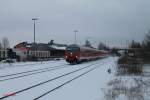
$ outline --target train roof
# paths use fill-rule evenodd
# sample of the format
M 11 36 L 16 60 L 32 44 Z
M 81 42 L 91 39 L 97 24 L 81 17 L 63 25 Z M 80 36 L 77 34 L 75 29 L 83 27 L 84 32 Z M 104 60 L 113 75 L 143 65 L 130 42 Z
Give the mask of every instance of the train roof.
M 66 47 L 77 47 L 81 49 L 92 50 L 99 51 L 106 52 L 108 51 L 102 50 L 97 50 L 99 49 L 89 47 L 77 45 L 75 44 L 73 44 Z

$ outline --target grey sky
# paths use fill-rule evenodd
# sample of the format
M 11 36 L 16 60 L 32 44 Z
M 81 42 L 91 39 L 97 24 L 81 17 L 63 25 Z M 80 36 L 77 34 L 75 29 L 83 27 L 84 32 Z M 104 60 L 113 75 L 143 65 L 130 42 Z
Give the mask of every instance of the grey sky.
M 150 26 L 150 0 L 0 0 L 0 40 L 4 37 L 8 37 L 12 45 L 13 45 L 19 42 L 26 41 L 33 42 L 33 23 L 32 18 L 36 17 L 39 19 L 36 24 L 36 40 L 39 42 L 47 42 L 51 39 L 55 39 L 54 40 L 59 43 L 70 43 L 70 44 L 74 42 L 74 35 L 73 30 L 78 29 L 77 37 L 78 43 L 83 44 L 85 39 L 89 39 L 94 45 L 101 41 L 105 41 L 110 44 L 116 43 L 121 41 L 124 43 L 129 40 L 134 39 L 140 41 L 142 40 L 144 35 Z

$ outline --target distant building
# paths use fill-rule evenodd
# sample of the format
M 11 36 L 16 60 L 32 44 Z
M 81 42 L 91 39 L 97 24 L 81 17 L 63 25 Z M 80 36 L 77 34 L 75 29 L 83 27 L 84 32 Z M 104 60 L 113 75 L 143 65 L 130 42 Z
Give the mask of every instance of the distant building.
M 14 50 L 16 53 L 16 54 L 20 56 L 20 60 L 22 61 L 27 60 L 33 60 L 46 59 L 50 58 L 63 57 L 64 55 L 65 50 L 66 46 L 66 45 L 57 44 L 53 44 L 37 43 L 31 43 L 23 42 L 21 43 L 20 43 L 15 46 L 14 45 Z
M 29 59 L 36 59 L 34 60 L 39 59 L 43 59 L 50 58 L 51 54 L 50 56 L 51 53 L 50 50 L 50 46 L 49 48 L 48 44 L 41 43 L 37 44 L 32 43 L 29 49 L 28 54 L 27 54 Z
M 18 57 L 15 52 L 11 49 L 10 48 L 6 49 L 2 49 L 1 47 L 0 52 L 0 62 L 2 60 L 9 59 L 7 58 L 12 59 L 18 59 Z
M 15 46 L 14 47 L 13 51 L 16 52 L 16 56 L 17 54 L 20 58 L 20 61 L 26 61 L 27 60 L 27 56 L 29 49 L 30 48 L 28 43 L 27 42 L 23 42 L 21 43 L 20 43 Z
M 53 45 L 49 46 L 53 49 L 51 49 L 51 57 L 63 57 L 65 52 L 66 46 L 62 46 Z
M 8 56 L 8 50 L 6 49 L 0 49 L 0 60 L 3 60 L 7 58 Z

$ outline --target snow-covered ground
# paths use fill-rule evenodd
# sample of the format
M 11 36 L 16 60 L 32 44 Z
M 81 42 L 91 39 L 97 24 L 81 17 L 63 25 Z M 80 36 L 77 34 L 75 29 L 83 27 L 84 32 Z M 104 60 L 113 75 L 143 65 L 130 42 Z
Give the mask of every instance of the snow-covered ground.
M 37 62 L 21 63 L 17 63 L 13 64 L 10 66 L 6 64 L 1 64 L 0 71 L 0 76 L 4 76 L 10 74 L 18 73 L 28 71 L 44 68 L 48 68 L 57 66 L 62 67 L 58 65 L 65 65 L 66 67 L 59 69 L 51 70 L 44 72 L 27 76 L 13 79 L 4 81 L 0 81 L 0 97 L 2 97 L 11 94 L 15 92 L 29 87 L 34 85 L 48 80 L 64 74 L 67 73 L 71 72 L 75 70 L 83 68 L 89 65 L 94 64 L 96 64 L 79 71 L 72 74 L 70 74 L 55 80 L 33 88 L 23 92 L 14 95 L 4 99 L 5 100 L 32 100 L 37 97 L 43 94 L 68 81 L 73 78 L 74 78 L 87 71 L 93 68 L 97 67 L 97 68 L 88 73 L 84 75 L 56 90 L 50 93 L 49 93 L 38 100 L 100 100 L 104 97 L 104 93 L 103 88 L 106 87 L 108 82 L 114 78 L 114 75 L 116 66 L 116 62 L 117 58 L 111 57 L 107 57 L 109 58 L 100 59 L 96 61 L 93 61 L 80 64 L 76 65 L 70 65 L 66 62 L 64 60 L 56 61 Z M 106 72 L 109 68 L 111 69 L 111 73 Z M 0 80 L 5 79 L 5 77 L 0 77 Z M 8 76 L 8 78 L 10 77 L 11 78 L 13 76 Z M 27 74 L 29 73 L 25 73 L 23 75 Z
M 113 77 L 114 78 L 110 80 L 103 89 L 104 93 L 105 94 L 101 100 L 150 100 L 150 76 L 149 78 L 150 74 L 150 65 L 146 64 L 148 65 L 143 65 L 143 73 L 140 75 L 127 74 L 123 75 L 117 75 Z

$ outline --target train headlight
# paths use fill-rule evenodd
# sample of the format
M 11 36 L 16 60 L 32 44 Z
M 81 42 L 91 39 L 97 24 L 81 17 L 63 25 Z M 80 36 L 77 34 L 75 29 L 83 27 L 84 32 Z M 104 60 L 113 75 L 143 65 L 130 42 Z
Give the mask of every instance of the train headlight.
M 68 57 L 69 56 L 65 56 L 66 60 Z

